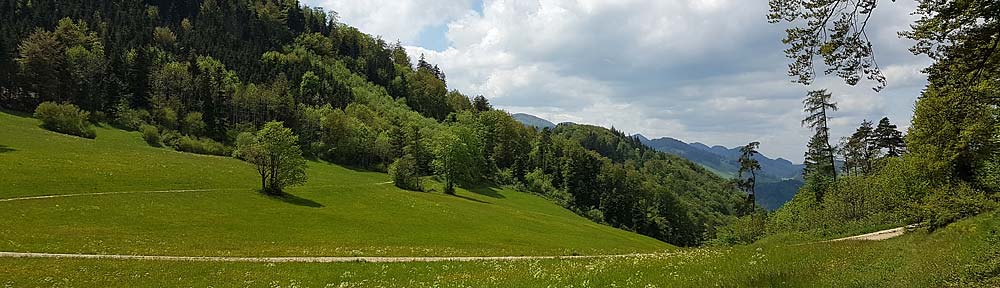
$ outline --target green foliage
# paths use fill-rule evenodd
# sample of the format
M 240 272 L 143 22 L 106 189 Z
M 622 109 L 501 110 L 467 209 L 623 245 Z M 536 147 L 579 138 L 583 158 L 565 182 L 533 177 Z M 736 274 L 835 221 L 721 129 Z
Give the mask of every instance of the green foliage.
M 156 126 L 144 124 L 139 129 L 141 133 L 143 138 L 146 142 L 152 146 L 157 147 L 161 146 L 161 139 L 159 131 Z
M 202 112 L 190 112 L 180 121 L 181 127 L 183 132 L 189 135 L 200 135 L 205 131 L 206 125 L 203 120 Z
M 390 165 L 389 170 L 389 174 L 395 186 L 403 189 L 415 191 L 423 191 L 422 180 L 419 175 L 417 169 L 416 161 L 412 155 L 405 155 L 399 158 Z
M 973 189 L 967 185 L 960 185 L 956 187 L 944 187 L 935 189 L 927 196 L 925 201 L 921 208 L 922 216 L 929 225 L 929 229 L 937 229 L 969 216 L 977 215 L 984 212 L 996 209 L 999 206 L 983 192 Z
M 481 148 L 482 144 L 471 129 L 461 126 L 451 126 L 437 132 L 433 139 L 432 148 L 434 159 L 431 164 L 435 172 L 443 178 L 445 193 L 454 194 L 456 184 L 460 182 L 475 182 L 481 177 L 480 170 L 476 167 L 482 167 L 483 158 Z
M 61 133 L 79 136 L 92 139 L 96 137 L 96 131 L 88 120 L 89 113 L 81 110 L 76 106 L 71 104 L 57 104 L 53 102 L 42 102 L 35 110 L 34 117 L 42 121 L 42 127 L 49 130 Z
M 753 243 L 767 235 L 766 226 L 768 214 L 759 212 L 741 217 L 724 226 L 719 227 L 716 238 L 712 240 L 712 244 L 724 245 L 728 246 L 742 244 L 749 244 Z
M 298 137 L 288 128 L 284 128 L 283 123 L 271 121 L 265 124 L 263 128 L 254 134 L 246 133 L 240 134 L 237 140 L 237 146 L 233 155 L 254 165 L 261 177 L 261 191 L 270 194 L 282 194 L 285 187 L 305 183 L 307 178 L 305 173 L 306 165 L 300 149 L 297 145 Z
M 207 138 L 200 138 L 193 136 L 184 135 L 176 138 L 167 144 L 179 151 L 198 154 L 222 156 L 228 156 L 233 154 L 232 149 L 217 141 Z

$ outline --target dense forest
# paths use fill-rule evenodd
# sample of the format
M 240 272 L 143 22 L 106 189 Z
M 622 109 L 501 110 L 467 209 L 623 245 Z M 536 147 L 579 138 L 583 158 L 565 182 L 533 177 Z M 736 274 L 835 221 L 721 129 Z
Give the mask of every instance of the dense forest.
M 651 150 L 623 132 L 590 126 L 565 124 L 552 129 L 535 130 L 518 123 L 506 112 L 492 108 L 485 96 L 470 97 L 448 89 L 445 72 L 420 57 L 414 61 L 398 43 L 390 43 L 339 22 L 333 11 L 303 6 L 293 0 L 265 0 L 107 1 L 1 0 L 0 9 L 0 104 L 6 109 L 29 112 L 46 119 L 72 118 L 47 124 L 46 128 L 87 137 L 87 122 L 140 132 L 150 145 L 203 154 L 232 155 L 240 133 L 257 131 L 267 124 L 269 130 L 280 129 L 275 120 L 295 133 L 282 139 L 297 139 L 296 145 L 306 157 L 363 169 L 390 172 L 397 187 L 414 190 L 427 190 L 424 179 L 443 183 L 443 192 L 451 192 L 454 186 L 504 185 L 539 194 L 597 222 L 644 234 L 678 245 L 697 245 L 715 236 L 716 228 L 750 212 L 743 195 L 725 180 L 682 158 Z

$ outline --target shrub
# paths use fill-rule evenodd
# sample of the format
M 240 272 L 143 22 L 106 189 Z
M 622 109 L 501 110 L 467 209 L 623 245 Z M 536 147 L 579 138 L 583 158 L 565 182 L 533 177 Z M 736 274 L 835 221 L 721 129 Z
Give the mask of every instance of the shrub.
M 178 138 L 173 146 L 176 150 L 186 152 L 209 155 L 227 156 L 232 154 L 232 149 L 219 142 L 205 138 L 201 139 L 189 136 L 182 136 Z
M 152 125 L 145 124 L 141 126 L 140 130 L 145 141 L 152 146 L 157 147 L 161 147 L 161 137 L 158 128 Z
M 42 127 L 49 130 L 61 133 L 79 136 L 92 139 L 96 137 L 96 132 L 93 127 L 88 121 L 89 113 L 81 110 L 77 106 L 70 104 L 57 104 L 53 102 L 43 102 L 35 110 L 34 116 L 42 121 Z
M 972 188 L 968 185 L 963 183 L 953 187 L 943 187 L 935 190 L 932 194 L 927 197 L 922 208 L 924 218 L 932 230 L 943 227 L 951 223 L 966 217 L 971 216 L 997 208 L 997 203 L 988 198 L 984 192 Z
M 389 173 L 395 186 L 403 189 L 415 191 L 423 191 L 421 180 L 418 174 L 415 160 L 411 155 L 407 154 L 392 163 L 389 168 Z
M 717 228 L 716 235 L 715 243 L 725 245 L 750 244 L 764 237 L 766 234 L 765 224 L 767 220 L 767 214 L 763 213 L 755 213 L 753 214 L 738 218 L 727 225 Z
M 183 136 L 179 132 L 172 130 L 168 130 L 164 129 L 161 133 L 161 142 L 167 146 L 173 147 L 177 147 L 180 141 Z
M 96 111 L 90 114 L 89 121 L 94 124 L 107 123 L 109 120 L 108 116 L 105 112 L 101 111 Z
M 155 109 L 153 114 L 156 121 L 159 125 L 169 129 L 176 129 L 178 120 L 177 112 L 173 109 L 166 107 L 162 107 L 164 108 Z
M 189 135 L 202 135 L 206 126 L 203 120 L 203 114 L 200 112 L 189 112 L 181 121 L 182 127 L 185 133 Z
M 148 124 L 151 119 L 151 115 L 147 110 L 139 109 L 132 109 L 125 105 L 119 105 L 116 113 L 116 117 L 114 121 L 114 125 L 122 129 L 130 131 L 136 131 L 140 129 L 142 125 Z

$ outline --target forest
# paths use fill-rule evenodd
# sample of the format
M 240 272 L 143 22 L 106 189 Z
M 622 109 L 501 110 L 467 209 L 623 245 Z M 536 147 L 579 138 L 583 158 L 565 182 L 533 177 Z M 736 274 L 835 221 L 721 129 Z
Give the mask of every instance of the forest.
M 506 186 L 538 194 L 596 222 L 647 235 L 675 245 L 696 246 L 714 238 L 717 229 L 754 210 L 732 183 L 683 158 L 654 151 L 622 131 L 592 126 L 566 124 L 550 129 L 535 130 L 518 123 L 505 111 L 494 109 L 485 96 L 470 97 L 448 87 L 446 73 L 420 56 L 409 55 L 400 43 L 388 42 L 339 22 L 334 11 L 304 6 L 293 0 L 103 1 L 2 0 L 0 8 L 0 96 L 0 105 L 9 111 L 34 112 L 47 129 L 93 139 L 92 125 L 108 125 L 141 133 L 149 145 L 194 153 L 239 157 L 254 162 L 254 150 L 240 147 L 259 136 L 273 132 L 296 147 L 286 152 L 359 169 L 389 172 L 397 187 L 418 191 L 428 190 L 427 181 L 440 182 L 446 194 L 456 187 Z

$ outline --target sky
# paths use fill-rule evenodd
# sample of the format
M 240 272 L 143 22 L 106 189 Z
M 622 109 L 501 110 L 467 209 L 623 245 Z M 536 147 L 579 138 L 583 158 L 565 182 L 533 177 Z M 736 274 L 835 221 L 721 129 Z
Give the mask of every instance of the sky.
M 803 98 L 808 90 L 829 89 L 841 109 L 831 114 L 831 131 L 836 140 L 853 132 L 863 119 L 876 121 L 887 116 L 904 130 L 909 127 L 914 102 L 927 81 L 921 70 L 931 63 L 926 57 L 912 55 L 907 49 L 914 43 L 897 35 L 913 22 L 914 1 L 881 1 L 867 28 L 878 62 L 889 82 L 885 89 L 877 93 L 872 90 L 874 83 L 862 82 L 852 88 L 834 76 L 819 77 L 810 87 L 790 82 L 782 41 L 786 24 L 767 24 L 768 3 L 764 0 L 605 0 L 305 0 L 304 4 L 337 11 L 340 21 L 392 42 L 401 41 L 414 61 L 422 54 L 446 73 L 449 89 L 457 89 L 468 95 L 485 95 L 495 107 L 514 113 L 529 113 L 554 122 L 572 122 L 612 127 L 651 138 L 670 137 L 684 141 L 732 147 L 759 140 L 763 154 L 800 163 L 811 131 L 801 126 Z

